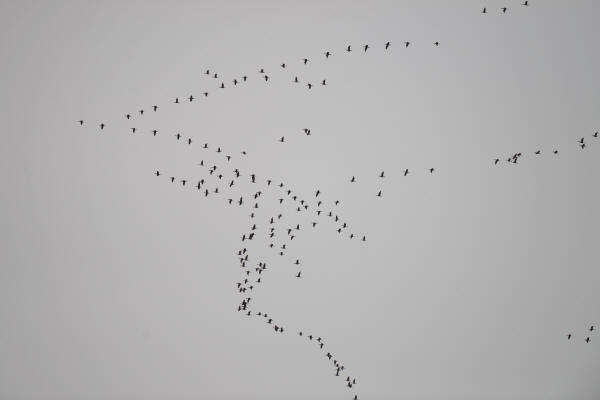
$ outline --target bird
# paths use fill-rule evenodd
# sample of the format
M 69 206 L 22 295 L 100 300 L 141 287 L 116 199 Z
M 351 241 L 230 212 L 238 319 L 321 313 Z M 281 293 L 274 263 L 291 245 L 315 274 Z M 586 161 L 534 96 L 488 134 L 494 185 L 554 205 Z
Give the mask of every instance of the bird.
M 188 138 L 188 145 L 191 145 L 192 141 L 192 139 L 190 138 Z
M 380 189 L 376 196 L 378 197 L 382 197 L 382 192 Z
M 379 176 L 380 178 L 384 178 L 385 177 L 384 172 L 385 171 L 381 171 L 380 175 Z
M 406 177 L 409 172 L 409 170 L 407 169 L 405 169 L 404 173 L 404 177 L 405 175 Z
M 301 278 L 301 272 L 300 270 L 296 276 L 297 278 Z
M 325 86 L 326 85 L 326 81 L 324 78 L 321 83 L 321 85 Z
M 126 119 L 130 119 L 131 117 L 131 115 L 130 114 L 126 114 Z
M 352 178 L 351 177 L 350 182 L 354 183 L 355 182 L 355 178 L 353 175 Z
M 406 41 L 405 44 L 406 49 L 408 46 L 409 48 L 410 43 L 411 42 Z
M 572 334 L 568 334 L 566 335 L 568 340 L 570 340 L 572 336 Z
M 589 343 L 590 341 L 590 337 L 588 337 L 585 339 L 586 343 Z
M 176 97 L 174 103 L 178 104 L 179 103 L 179 99 L 177 98 Z
M 305 58 L 303 60 L 303 64 L 306 65 L 308 63 L 309 59 Z
M 595 132 L 592 136 L 597 138 L 598 136 L 598 132 Z
M 134 132 L 135 134 L 136 129 L 137 128 L 133 127 L 131 129 L 133 134 Z
M 439 42 L 437 41 L 435 42 L 434 43 L 435 46 L 439 46 Z
M 189 102 L 191 102 L 195 99 L 194 98 L 191 94 L 189 97 Z
M 351 45 L 348 45 L 346 49 L 347 52 L 351 52 Z
M 528 0 L 526 0 L 523 4 L 523 6 L 528 6 Z
M 156 112 L 159 107 L 157 105 L 153 105 L 153 107 L 152 107 L 154 112 Z
M 80 126 L 83 126 L 84 122 L 83 120 L 79 120 L 78 122 L 80 123 Z
M 299 83 L 298 77 L 296 76 L 295 75 L 294 82 L 295 83 Z
M 385 47 L 386 51 L 390 46 L 392 44 L 388 41 L 387 43 L 386 41 Z
M 103 130 L 105 126 L 105 124 L 104 123 L 100 123 L 99 126 L 101 130 Z
M 140 111 L 139 109 L 140 115 L 143 115 L 144 111 L 142 108 Z
M 594 326 L 592 325 L 589 329 L 590 332 L 594 331 Z
M 366 44 L 363 46 L 365 52 L 368 50 L 369 46 L 370 45 Z
M 501 12 L 506 13 L 507 9 L 507 7 L 504 7 L 500 9 L 503 11 Z
M 311 83 L 307 83 L 308 90 L 309 89 L 313 88 L 312 87 L 312 84 Z
M 286 66 L 285 62 L 284 64 L 283 62 L 281 65 L 282 68 L 285 68 Z
M 536 150 L 534 154 L 538 155 L 541 154 L 541 150 L 537 150 L 537 152 Z
M 155 136 L 156 136 L 158 131 L 156 129 L 152 131 L 154 137 Z
M 484 7 L 482 11 L 482 13 L 485 13 L 483 14 L 487 13 L 487 11 L 485 7 Z
M 279 142 L 283 143 L 285 140 L 284 136 L 282 136 L 279 140 Z
M 155 174 L 157 177 L 160 176 L 160 172 L 157 170 L 155 173 Z
M 434 168 L 430 168 L 429 171 L 431 173 L 433 173 L 435 169 Z

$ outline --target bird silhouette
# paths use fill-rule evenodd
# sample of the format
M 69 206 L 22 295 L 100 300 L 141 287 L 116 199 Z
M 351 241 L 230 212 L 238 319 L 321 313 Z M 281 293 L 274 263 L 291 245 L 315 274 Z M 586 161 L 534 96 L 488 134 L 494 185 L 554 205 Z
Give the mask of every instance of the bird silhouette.
M 386 51 L 390 46 L 392 44 L 388 41 L 387 43 L 386 41 L 385 47 Z

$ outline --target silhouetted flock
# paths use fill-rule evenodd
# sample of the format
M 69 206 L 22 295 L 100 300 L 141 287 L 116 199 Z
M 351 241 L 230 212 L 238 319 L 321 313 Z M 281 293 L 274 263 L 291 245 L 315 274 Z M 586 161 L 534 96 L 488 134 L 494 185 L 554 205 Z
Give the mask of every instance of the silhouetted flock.
M 263 311 L 251 308 L 253 297 L 270 269 L 260 255 L 269 250 L 282 259 L 278 264 L 292 267 L 290 276 L 297 279 L 303 279 L 304 265 L 299 255 L 290 255 L 295 239 L 323 227 L 330 230 L 338 237 L 363 243 L 368 241 L 364 233 L 355 231 L 338 210 L 339 200 L 327 199 L 325 190 L 316 187 L 312 193 L 299 193 L 289 184 L 241 168 L 235 164 L 248 155 L 245 150 L 231 152 L 216 144 L 199 143 L 179 132 L 160 132 L 156 129 L 142 132 L 132 125 L 129 133 L 137 135 L 168 135 L 184 145 L 197 147 L 202 158 L 198 166 L 202 167 L 201 177 L 174 176 L 158 169 L 153 172 L 156 177 L 169 184 L 187 189 L 203 197 L 215 197 L 230 207 L 244 207 L 249 211 L 248 228 L 240 234 L 240 247 L 235 253 L 240 268 L 241 276 L 234 286 L 241 299 L 236 310 L 245 316 L 259 319 L 271 328 L 274 334 L 292 334 L 321 350 L 325 361 L 329 363 L 334 377 L 341 377 L 341 383 L 350 391 L 358 383 L 322 337 L 304 330 L 289 331 L 283 322 Z M 320 56 L 326 59 L 357 51 L 365 56 L 374 51 L 404 51 L 414 45 L 424 45 L 402 40 L 397 47 L 390 40 L 380 43 L 359 45 L 357 50 L 350 43 L 338 49 L 324 50 Z M 208 69 L 202 74 L 216 82 L 215 90 L 234 90 L 252 79 L 261 80 L 267 85 L 273 80 L 266 69 L 261 67 L 254 72 L 224 81 L 217 72 Z M 155 104 L 131 113 L 125 113 L 122 118 L 133 123 L 148 113 L 158 113 L 164 107 L 179 107 L 184 103 L 208 101 L 212 90 L 200 93 L 197 97 L 191 94 L 175 98 L 161 106 Z M 308 90 L 327 87 L 327 78 L 314 82 L 303 81 L 297 74 L 291 74 L 289 84 L 303 86 Z M 291 71 L 295 68 L 306 68 L 311 66 L 311 58 L 299 57 L 295 63 L 283 62 L 275 68 Z M 517 164 L 525 154 L 518 152 L 510 155 L 500 156 L 490 160 L 491 167 L 502 163 Z M 436 168 L 430 167 L 423 171 L 404 168 L 397 175 L 402 178 L 435 174 Z M 365 181 L 376 182 L 388 178 L 390 171 L 382 171 L 361 178 L 361 183 Z M 588 139 L 582 137 L 573 143 L 582 150 L 586 149 L 591 140 L 598 139 L 598 132 L 593 132 Z M 237 190 L 241 181 L 254 187 L 250 192 Z M 93 124 L 100 132 L 109 129 L 109 125 L 104 122 Z M 313 134 L 310 128 L 302 127 L 297 130 L 308 137 Z M 267 209 L 260 206 L 268 197 L 275 206 Z M 267 245 L 254 249 L 251 258 L 250 243 L 263 243 Z M 584 340 L 588 344 L 594 329 L 591 325 Z M 355 176 L 349 176 L 348 182 L 356 185 L 360 184 Z M 373 195 L 374 199 L 383 197 L 383 190 L 379 189 Z M 546 154 L 536 149 L 530 156 L 538 157 Z M 498 13 L 508 14 L 509 7 L 499 8 Z M 287 143 L 284 135 L 276 140 L 283 145 Z M 549 151 L 549 156 L 558 156 L 558 149 Z M 480 13 L 487 14 L 492 11 L 485 6 Z M 436 48 L 442 45 L 437 41 L 428 45 Z M 78 120 L 80 126 L 88 126 L 84 120 Z M 566 339 L 571 340 L 573 336 L 570 332 Z M 358 395 L 353 392 L 353 398 L 358 400 Z M 530 6 L 526 0 L 521 6 Z

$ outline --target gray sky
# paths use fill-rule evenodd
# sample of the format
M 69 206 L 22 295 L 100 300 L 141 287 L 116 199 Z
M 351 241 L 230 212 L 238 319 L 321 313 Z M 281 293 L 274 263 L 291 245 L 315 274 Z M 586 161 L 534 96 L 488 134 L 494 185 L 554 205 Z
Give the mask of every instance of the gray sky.
M 598 2 L 520 1 L 316 2 L 0 2 L 0 118 L 2 122 L 0 214 L 0 398 L 19 399 L 350 399 L 355 393 L 363 399 L 599 399 L 600 336 L 586 328 L 600 324 L 598 252 L 600 139 L 590 136 L 600 128 Z M 300 222 L 302 229 L 283 258 L 267 247 L 268 218 L 278 212 L 277 195 L 265 187 L 266 176 L 283 183 L 313 205 L 315 189 L 323 190 L 324 210 L 334 210 L 351 228 L 341 236 L 332 220 L 284 207 L 281 230 Z M 268 262 L 268 273 L 252 294 L 252 310 L 266 312 L 287 329 L 279 335 L 262 319 L 235 312 L 241 298 L 234 285 L 243 277 L 236 254 L 241 245 L 250 248 L 251 263 Z M 211 180 L 199 160 L 229 170 L 237 166 L 244 175 L 232 191 L 206 197 L 194 189 L 169 183 L 167 177 Z M 321 350 L 295 333 L 299 330 L 319 336 L 358 382 L 352 390 L 345 388 Z M 248 207 L 228 206 L 226 197 L 253 194 L 259 187 L 266 193 L 253 221 Z M 239 240 L 256 222 L 261 236 L 251 244 Z M 522 151 L 518 165 L 491 162 Z M 234 157 L 229 165 L 213 149 L 218 146 Z M 294 259 L 301 259 L 302 279 L 295 279 Z M 175 140 L 176 132 L 194 140 L 191 146 Z M 234 88 L 231 80 L 245 75 L 249 82 Z M 368 238 L 364 243 L 347 238 L 349 231 Z M 263 183 L 252 186 L 247 174 L 256 173 Z M 262 67 L 271 78 L 266 84 L 257 71 Z M 128 122 L 123 115 L 146 109 Z M 219 73 L 218 80 L 204 75 L 206 69 Z M 576 145 L 581 136 L 589 146 L 582 150 Z M 182 101 L 193 93 L 195 102 Z

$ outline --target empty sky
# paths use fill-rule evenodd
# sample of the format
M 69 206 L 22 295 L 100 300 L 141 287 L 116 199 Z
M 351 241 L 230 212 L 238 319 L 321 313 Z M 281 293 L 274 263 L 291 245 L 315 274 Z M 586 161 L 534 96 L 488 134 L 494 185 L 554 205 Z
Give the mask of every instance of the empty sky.
M 598 255 L 600 140 L 590 136 L 600 128 L 599 2 L 589 1 L 502 1 L 303 2 L 155 2 L 0 1 L 0 99 L 2 188 L 0 195 L 0 398 L 18 399 L 350 399 L 355 392 L 362 399 L 599 399 L 600 337 L 594 332 L 590 343 L 583 342 L 590 324 L 600 325 Z M 270 273 L 253 295 L 256 307 L 279 319 L 289 334 L 279 335 L 261 320 L 237 314 L 240 237 L 253 222 L 264 228 L 271 211 L 266 203 L 255 222 L 246 210 L 153 176 L 155 170 L 194 181 L 207 174 L 197 163 L 218 159 L 198 146 L 205 142 L 225 148 L 241 171 L 282 181 L 311 202 L 318 187 L 327 201 L 340 200 L 339 213 L 367 243 L 342 238 L 327 221 L 298 239 L 285 258 L 272 253 L 264 239 L 253 244 L 253 258 L 268 262 Z M 322 352 L 294 334 L 298 329 L 320 335 L 359 383 L 349 392 L 334 375 Z M 209 98 L 174 106 L 173 98 L 211 92 Z M 520 164 L 491 163 L 522 151 Z M 303 279 L 295 279 L 294 259 L 302 259 Z M 186 146 L 173 137 L 179 131 L 197 146 Z M 123 116 L 143 108 L 147 113 L 128 122 Z M 246 85 L 232 88 L 232 78 L 250 77 Z M 257 71 L 263 67 L 272 79 L 265 85 Z M 247 195 L 255 190 L 247 181 L 239 186 Z M 219 73 L 218 80 L 202 74 L 207 69 Z M 582 151 L 576 144 L 582 136 L 589 145 Z M 318 84 L 308 91 L 303 82 Z M 149 113 L 155 103 L 161 112 Z

